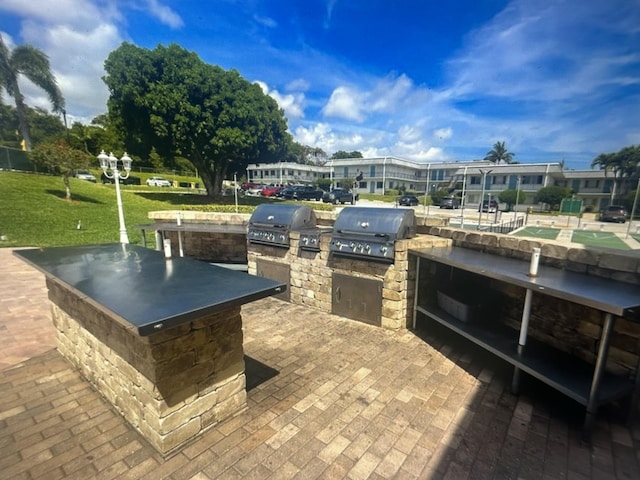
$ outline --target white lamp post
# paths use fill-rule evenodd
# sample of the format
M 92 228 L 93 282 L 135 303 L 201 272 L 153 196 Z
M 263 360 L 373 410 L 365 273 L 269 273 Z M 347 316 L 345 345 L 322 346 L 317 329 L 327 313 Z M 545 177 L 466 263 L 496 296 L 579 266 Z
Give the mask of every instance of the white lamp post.
M 632 207 L 631 215 L 629 219 L 629 224 L 628 222 L 627 230 L 625 235 L 625 239 L 628 238 L 632 223 L 635 215 L 636 207 L 640 190 L 640 179 L 639 177 L 638 181 L 635 194 L 634 197 L 634 201 Z
M 107 156 L 103 149 L 98 157 L 102 169 L 106 177 L 115 181 L 119 222 L 120 243 L 128 245 L 129 241 L 125 225 L 120 188 L 120 179 L 124 179 L 128 178 L 130 173 L 132 160 L 125 152 L 120 160 L 126 173 L 124 176 L 119 169 L 118 171 L 118 159 L 111 153 Z
M 487 175 L 493 170 L 485 170 L 479 169 L 479 171 L 482 175 L 482 192 L 480 200 L 479 212 L 478 219 L 478 231 L 481 227 L 481 222 L 483 205 L 485 192 L 486 180 Z M 487 208 L 487 214 L 488 212 L 490 203 L 489 201 Z

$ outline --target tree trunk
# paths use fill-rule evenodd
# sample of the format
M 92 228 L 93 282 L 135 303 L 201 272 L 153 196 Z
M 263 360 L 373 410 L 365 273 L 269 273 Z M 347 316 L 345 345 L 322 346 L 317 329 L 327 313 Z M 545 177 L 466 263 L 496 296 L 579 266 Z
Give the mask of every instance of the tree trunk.
M 16 108 L 16 113 L 18 117 L 19 125 L 19 129 L 25 143 L 25 147 L 27 151 L 31 151 L 31 146 L 30 133 L 27 116 L 27 108 L 24 102 L 24 98 L 17 86 L 14 87 L 15 97 L 14 97 Z
M 65 184 L 66 192 L 66 200 L 71 200 L 71 194 L 69 178 L 67 175 L 64 175 L 63 178 L 63 183 Z

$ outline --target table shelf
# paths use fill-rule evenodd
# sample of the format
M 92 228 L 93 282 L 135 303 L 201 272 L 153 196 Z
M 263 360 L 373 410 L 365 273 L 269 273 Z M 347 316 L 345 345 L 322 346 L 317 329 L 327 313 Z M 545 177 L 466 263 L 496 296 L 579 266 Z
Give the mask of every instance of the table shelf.
M 575 357 L 534 339 L 529 338 L 523 353 L 518 355 L 518 331 L 493 322 L 485 323 L 464 322 L 456 319 L 438 307 L 426 307 L 416 306 L 418 312 L 462 336 L 517 368 L 566 395 L 582 405 L 587 406 L 595 367 Z M 599 389 L 598 404 L 605 404 L 632 393 L 635 385 L 625 377 L 605 372 Z

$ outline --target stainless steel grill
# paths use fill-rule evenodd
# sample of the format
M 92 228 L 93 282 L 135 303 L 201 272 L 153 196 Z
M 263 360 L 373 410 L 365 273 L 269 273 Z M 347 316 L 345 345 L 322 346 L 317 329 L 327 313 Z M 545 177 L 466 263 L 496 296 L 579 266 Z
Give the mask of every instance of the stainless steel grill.
M 334 255 L 389 262 L 393 262 L 395 257 L 395 242 L 402 239 L 413 238 L 416 232 L 414 209 L 350 207 L 343 209 L 336 219 L 333 230 L 330 246 L 330 250 Z
M 250 218 L 248 228 L 247 238 L 250 243 L 265 244 L 279 247 L 288 248 L 290 244 L 290 231 L 298 231 L 315 227 L 316 223 L 316 217 L 313 209 L 307 206 L 261 204 L 254 211 Z

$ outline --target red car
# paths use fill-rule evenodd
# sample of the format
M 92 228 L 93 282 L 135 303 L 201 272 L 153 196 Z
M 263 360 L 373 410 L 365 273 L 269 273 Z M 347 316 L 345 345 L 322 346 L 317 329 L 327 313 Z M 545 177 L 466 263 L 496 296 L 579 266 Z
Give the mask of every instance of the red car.
M 273 186 L 269 185 L 271 186 L 264 187 L 261 192 L 261 195 L 267 197 L 276 196 L 276 194 L 284 187 L 277 186 Z

